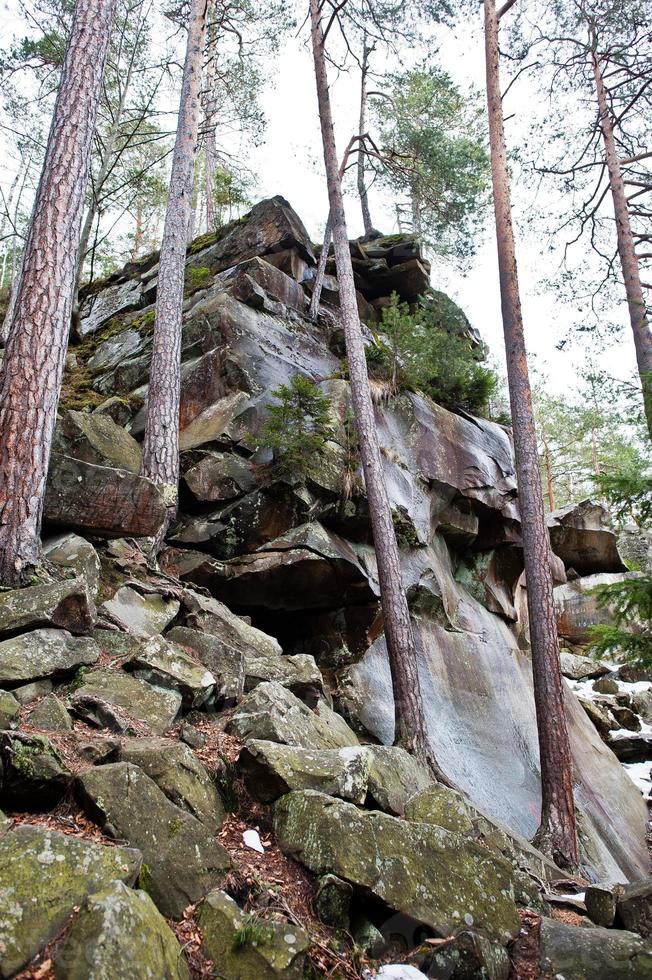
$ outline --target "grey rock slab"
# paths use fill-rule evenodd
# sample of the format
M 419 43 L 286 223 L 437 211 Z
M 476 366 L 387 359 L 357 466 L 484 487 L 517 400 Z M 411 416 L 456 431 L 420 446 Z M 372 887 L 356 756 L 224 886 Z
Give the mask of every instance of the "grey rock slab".
M 80 307 L 80 317 L 79 332 L 82 337 L 97 331 L 113 317 L 120 314 L 141 306 L 142 285 L 138 280 L 128 279 L 125 281 L 110 285 L 83 298 Z
M 48 677 L 57 677 L 73 671 L 78 667 L 92 665 L 99 659 L 100 651 L 96 643 L 90 638 L 74 637 L 66 631 L 53 629 L 39 629 L 32 632 L 0 641 L 0 684 L 14 683 Z
M 216 681 L 212 673 L 191 657 L 178 645 L 169 641 L 161 636 L 153 636 L 143 644 L 135 655 L 123 666 L 142 680 L 178 692 L 183 700 L 184 707 L 189 710 L 200 706 L 213 697 Z
M 600 677 L 610 672 L 611 668 L 598 660 L 578 656 L 566 650 L 560 650 L 560 656 L 561 666 L 563 675 L 568 678 L 574 680 L 590 679 Z
M 71 718 L 65 706 L 59 698 L 50 693 L 30 711 L 27 720 L 29 725 L 42 730 L 60 732 L 71 731 L 73 727 Z
M 115 836 L 126 840 L 141 851 L 144 863 L 139 882 L 150 894 L 160 911 L 167 916 L 179 919 L 188 905 L 196 902 L 221 881 L 230 864 L 229 856 L 204 824 L 171 802 L 159 787 L 137 766 L 126 763 L 114 763 L 88 770 L 79 777 L 78 782 L 81 796 L 89 811 L 100 820 L 105 829 Z
M 116 879 L 132 885 L 140 871 L 141 857 L 137 850 L 104 846 L 34 826 L 22 825 L 0 836 L 0 977 L 11 977 L 47 944 L 61 929 L 76 906 L 80 905 L 86 896 L 100 890 Z
M 85 462 L 135 473 L 139 472 L 142 453 L 142 449 L 133 437 L 122 427 L 116 424 L 108 415 L 75 411 L 67 411 L 58 423 L 53 446 L 55 451 Z
M 637 933 L 648 940 L 652 939 L 652 877 L 641 881 L 631 883 L 625 886 L 617 901 L 617 915 L 619 920 L 626 929 Z
M 39 627 L 55 626 L 77 634 L 88 632 L 94 626 L 96 611 L 89 583 L 82 577 L 59 582 L 47 583 L 0 593 L 0 635 L 25 631 Z
M 166 634 L 166 638 L 178 645 L 193 651 L 200 661 L 211 673 L 215 677 L 216 693 L 219 701 L 224 704 L 234 703 L 244 692 L 244 657 L 243 652 L 219 637 L 199 630 L 185 627 L 175 627 Z
M 16 727 L 17 722 L 16 719 L 21 707 L 20 703 L 11 692 L 0 690 L 0 730 L 4 730 Z
M 178 613 L 180 606 L 178 601 L 153 593 L 144 595 L 129 586 L 122 586 L 115 594 L 112 599 L 108 600 L 100 607 L 100 611 L 131 634 L 143 638 L 148 638 L 162 633 Z
M 123 980 L 189 980 L 190 974 L 186 960 L 178 940 L 146 892 L 129 888 L 120 881 L 114 881 L 106 888 L 88 897 L 84 903 L 62 945 L 56 952 L 54 966 L 56 980 L 113 980 L 118 976 Z
M 122 710 L 138 721 L 146 725 L 156 734 L 161 734 L 173 724 L 181 707 L 182 698 L 177 692 L 155 687 L 120 670 L 96 670 L 85 675 L 82 685 L 73 692 L 71 703 L 74 710 L 78 713 L 80 706 L 93 702 L 104 703 Z
M 98 590 L 101 566 L 97 552 L 91 543 L 84 538 L 72 532 L 68 532 L 51 537 L 44 541 L 42 551 L 45 558 L 66 572 L 72 571 L 75 576 L 87 582 L 91 596 L 95 598 Z
M 362 811 L 353 805 L 313 791 L 289 793 L 275 804 L 274 824 L 279 846 L 317 874 L 332 873 L 358 887 L 370 892 L 393 909 L 429 926 L 441 935 L 449 935 L 465 925 L 474 927 L 491 939 L 504 943 L 518 935 L 520 925 L 513 894 L 512 868 L 506 860 L 462 836 L 428 824 L 405 821 L 376 811 Z
M 217 964 L 221 975 L 227 980 L 272 980 L 279 977 L 283 980 L 302 980 L 306 953 L 310 943 L 307 933 L 299 926 L 288 921 L 279 921 L 271 918 L 257 920 L 259 939 L 239 944 L 236 939 L 247 923 L 245 915 L 231 897 L 222 891 L 215 889 L 205 899 L 198 910 L 197 916 L 203 936 L 202 948 L 206 955 Z
M 641 937 L 629 932 L 596 927 L 587 929 L 573 927 L 549 918 L 542 918 L 540 933 L 540 967 L 543 975 L 556 977 L 563 976 L 565 980 L 650 980 L 652 976 L 652 948 Z
M 72 777 L 63 759 L 47 737 L 15 731 L 0 732 L 0 797 L 5 805 L 18 809 L 36 810 L 47 809 L 60 801 L 70 784 Z
M 313 657 L 305 654 L 286 656 L 245 656 L 245 691 L 249 692 L 260 683 L 267 681 L 277 681 L 311 706 L 315 706 L 320 696 L 325 697 L 323 677 Z
M 186 810 L 215 833 L 220 829 L 225 817 L 225 808 L 214 782 L 208 771 L 189 747 L 173 740 L 160 738 L 135 738 L 122 741 L 117 755 L 120 762 L 131 763 L 140 767 L 157 785 L 174 804 Z
M 358 745 L 358 739 L 342 718 L 329 709 L 322 701 L 314 712 L 288 690 L 276 682 L 264 682 L 256 687 L 239 705 L 228 724 L 228 731 L 244 742 L 251 738 L 261 739 L 314 749 L 330 749 Z
M 368 790 L 379 809 L 398 815 L 403 815 L 407 802 L 415 793 L 432 785 L 433 778 L 429 770 L 402 748 L 390 746 L 366 746 L 365 750 L 368 758 Z
M 50 679 L 45 678 L 12 689 L 12 693 L 21 706 L 26 705 L 43 695 L 50 693 L 53 689 L 53 683 Z
M 269 741 L 250 739 L 240 754 L 238 767 L 251 794 L 263 802 L 272 802 L 291 790 L 312 789 L 363 804 L 367 791 L 368 766 L 365 747 L 358 747 L 338 749 L 315 750 L 280 744 Z

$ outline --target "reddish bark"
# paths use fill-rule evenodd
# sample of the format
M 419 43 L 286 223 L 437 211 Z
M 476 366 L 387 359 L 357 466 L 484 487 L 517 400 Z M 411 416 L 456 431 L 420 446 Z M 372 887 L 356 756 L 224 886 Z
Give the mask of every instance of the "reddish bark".
M 40 529 L 46 480 L 70 325 L 81 227 L 90 162 L 90 153 L 116 0 L 77 0 L 69 44 L 64 62 L 43 168 L 23 257 L 22 271 L 15 299 L 14 315 L 0 382 L 0 582 L 18 584 L 27 569 L 38 561 Z
M 418 675 L 415 644 L 406 596 L 402 584 L 400 560 L 384 476 L 369 385 L 363 340 L 358 312 L 341 186 L 341 178 L 337 158 L 320 14 L 319 0 L 310 0 L 312 45 L 336 265 L 339 285 L 341 314 L 345 335 L 355 425 L 364 475 L 379 575 L 384 624 L 395 702 L 395 737 L 397 742 L 428 764 L 438 778 L 447 781 L 436 761 L 428 740 L 424 717 L 422 697 Z
M 161 249 L 155 313 L 155 326 L 141 473 L 163 487 L 168 504 L 168 516 L 159 536 L 160 541 L 177 511 L 179 460 L 180 355 L 181 347 L 182 315 L 187 238 L 193 204 L 193 184 L 200 106 L 200 94 L 207 16 L 207 0 L 192 0 L 189 18 L 187 47 L 168 201 Z
M 618 250 L 624 282 L 639 375 L 641 379 L 647 428 L 652 440 L 652 339 L 641 282 L 639 266 L 632 232 L 626 192 L 615 140 L 613 124 L 607 98 L 599 54 L 597 50 L 597 39 L 592 31 L 592 62 L 595 81 L 600 123 L 605 148 L 607 168 L 616 224 Z
M 493 190 L 502 311 L 522 529 L 532 654 L 532 669 L 540 754 L 542 801 L 541 824 L 536 836 L 538 846 L 562 866 L 577 867 L 579 860 L 573 793 L 572 762 L 565 715 L 550 560 L 550 547 L 544 512 L 543 497 L 538 461 L 537 444 L 522 317 L 515 250 L 499 70 L 499 19 L 494 0 L 485 0 L 486 78 Z

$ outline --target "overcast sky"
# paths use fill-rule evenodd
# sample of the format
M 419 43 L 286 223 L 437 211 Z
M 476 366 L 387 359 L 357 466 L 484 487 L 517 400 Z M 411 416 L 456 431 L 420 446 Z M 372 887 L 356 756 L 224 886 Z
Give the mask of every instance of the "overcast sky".
M 261 99 L 268 121 L 264 144 L 249 155 L 248 164 L 258 175 L 257 197 L 283 194 L 300 214 L 312 236 L 318 241 L 324 228 L 327 207 L 313 74 L 304 30 L 303 37 L 290 36 L 267 72 L 268 83 Z M 530 234 L 518 238 L 518 258 L 527 341 L 537 370 L 547 375 L 551 387 L 559 393 L 572 391 L 577 368 L 585 358 L 579 344 L 560 352 L 556 346 L 580 315 L 540 285 L 543 279 L 555 277 L 555 259 L 541 252 L 541 241 Z M 498 362 L 503 362 L 497 262 L 491 219 L 467 276 L 452 268 L 433 270 L 433 286 L 444 289 L 459 303 L 486 340 Z M 466 24 L 462 32 L 440 31 L 438 63 L 450 72 L 459 84 L 484 85 L 484 57 L 479 9 L 475 24 Z M 332 92 L 337 142 L 341 151 L 356 130 L 358 107 L 358 79 L 353 71 L 333 76 Z M 533 90 L 527 80 L 519 81 L 507 96 L 508 136 L 515 142 L 522 133 L 532 104 Z M 633 346 L 625 329 L 618 341 L 601 359 L 611 372 L 621 377 L 629 377 L 634 368 Z M 393 202 L 373 187 L 370 195 L 373 223 L 387 234 L 397 230 Z M 4 7 L 1 36 L 3 46 L 22 27 L 17 12 L 17 0 L 2 0 L 0 10 Z M 347 196 L 347 216 L 351 238 L 363 232 L 357 199 L 352 192 Z M 10 168 L 1 166 L 7 159 L 0 134 L 0 183 L 5 189 L 11 178 Z M 513 188 L 515 207 L 524 209 L 528 196 L 517 186 Z M 174 98 L 170 96 L 170 113 L 175 111 Z

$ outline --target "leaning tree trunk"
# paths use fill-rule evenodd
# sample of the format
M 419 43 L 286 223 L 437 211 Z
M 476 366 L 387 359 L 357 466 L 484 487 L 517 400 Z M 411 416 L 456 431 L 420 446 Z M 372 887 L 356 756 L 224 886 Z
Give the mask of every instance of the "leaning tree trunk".
M 597 40 L 594 33 L 592 40 L 592 62 L 596 89 L 600 123 L 606 154 L 606 161 L 616 224 L 618 250 L 623 276 L 639 374 L 642 386 L 646 421 L 649 434 L 652 440 L 652 336 L 649 325 L 632 230 L 622 172 L 615 141 L 614 132 L 600 61 L 596 48 Z
M 331 217 L 329 212 L 323 239 L 323 243 L 316 270 L 312 295 L 309 310 L 309 316 L 313 321 L 317 320 L 319 312 L 321 296 L 329 252 L 332 239 L 332 226 Z
M 499 71 L 498 18 L 494 0 L 485 0 L 486 77 L 493 190 L 503 322 L 521 516 L 532 656 L 533 682 L 539 741 L 542 795 L 541 825 L 537 833 L 538 845 L 565 867 L 577 867 L 579 860 L 573 793 L 572 762 L 566 722 L 553 596 L 549 540 L 545 521 L 542 489 L 538 463 L 537 444 L 522 318 L 515 251 Z
M 39 538 L 46 479 L 69 332 L 80 233 L 90 161 L 90 153 L 116 0 L 77 0 L 69 44 L 64 62 L 42 171 L 24 254 L 13 319 L 0 382 L 0 583 L 17 584 L 39 557 Z
M 365 236 L 373 235 L 374 229 L 371 219 L 365 180 L 365 147 L 363 141 L 366 131 L 367 97 L 367 80 L 370 50 L 366 34 L 363 40 L 363 56 L 361 66 L 361 82 L 359 124 L 358 135 L 359 139 L 357 165 L 357 186 L 360 200 Z
M 161 251 L 155 312 L 155 324 L 141 473 L 164 488 L 168 506 L 166 518 L 156 541 L 160 543 L 177 509 L 179 468 L 180 355 L 185 262 L 188 231 L 193 203 L 193 181 L 197 142 L 201 82 L 208 0 L 191 0 L 187 46 L 180 102 L 178 125 Z
M 311 33 L 324 157 L 327 179 L 335 256 L 340 294 L 340 306 L 345 335 L 355 426 L 359 443 L 378 567 L 385 632 L 395 701 L 396 741 L 430 765 L 438 778 L 447 781 L 437 764 L 428 741 L 418 674 L 415 644 L 406 596 L 402 584 L 399 555 L 382 465 L 368 378 L 363 340 L 358 312 L 336 149 L 328 84 L 319 0 L 310 0 Z

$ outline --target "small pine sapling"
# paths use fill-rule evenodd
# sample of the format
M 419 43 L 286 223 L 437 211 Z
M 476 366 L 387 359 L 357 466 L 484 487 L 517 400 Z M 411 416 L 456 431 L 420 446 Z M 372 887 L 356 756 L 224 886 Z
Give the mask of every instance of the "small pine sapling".
M 300 479 L 305 477 L 314 461 L 323 451 L 326 442 L 332 435 L 330 408 L 328 399 L 314 382 L 304 376 L 295 375 L 288 385 L 282 384 L 271 394 L 279 402 L 269 406 L 267 419 L 262 432 L 261 444 L 272 450 L 278 470 L 285 475 Z

